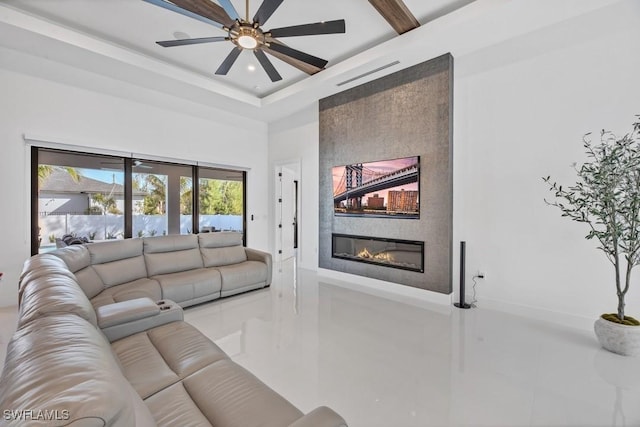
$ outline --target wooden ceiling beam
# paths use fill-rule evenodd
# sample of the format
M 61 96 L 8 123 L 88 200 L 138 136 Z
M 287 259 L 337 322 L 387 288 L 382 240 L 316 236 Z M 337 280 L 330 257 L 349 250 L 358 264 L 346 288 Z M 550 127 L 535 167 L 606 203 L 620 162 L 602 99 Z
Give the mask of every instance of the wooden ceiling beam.
M 174 4 L 179 7 L 206 18 L 219 23 L 230 28 L 235 22 L 235 20 L 231 19 L 224 9 L 219 5 L 208 0 L 169 0 Z
M 403 0 L 369 0 L 369 3 L 382 15 L 398 34 L 402 34 L 420 26 L 420 24 L 406 5 Z

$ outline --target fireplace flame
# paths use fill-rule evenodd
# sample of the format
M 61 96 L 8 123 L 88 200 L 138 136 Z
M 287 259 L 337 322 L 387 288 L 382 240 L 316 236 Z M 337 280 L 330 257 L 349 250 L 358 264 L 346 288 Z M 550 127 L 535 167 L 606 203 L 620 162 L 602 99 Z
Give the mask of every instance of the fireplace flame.
M 357 257 L 367 259 L 371 259 L 379 261 L 387 262 L 391 263 L 395 261 L 392 255 L 388 253 L 384 252 L 373 254 L 369 252 L 367 248 L 364 248 L 363 250 L 358 253 Z

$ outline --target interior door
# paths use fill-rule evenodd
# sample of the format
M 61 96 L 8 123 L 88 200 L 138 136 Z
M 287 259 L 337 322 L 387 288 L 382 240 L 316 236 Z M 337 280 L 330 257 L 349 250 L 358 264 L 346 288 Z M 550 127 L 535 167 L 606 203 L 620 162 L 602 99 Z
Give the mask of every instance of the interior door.
M 294 181 L 295 177 L 294 171 L 286 167 L 282 167 L 280 179 L 280 220 L 279 225 L 281 238 L 280 247 L 282 258 L 283 260 L 288 259 L 294 256 L 294 242 L 296 222 L 295 213 L 296 202 L 295 199 L 295 185 Z

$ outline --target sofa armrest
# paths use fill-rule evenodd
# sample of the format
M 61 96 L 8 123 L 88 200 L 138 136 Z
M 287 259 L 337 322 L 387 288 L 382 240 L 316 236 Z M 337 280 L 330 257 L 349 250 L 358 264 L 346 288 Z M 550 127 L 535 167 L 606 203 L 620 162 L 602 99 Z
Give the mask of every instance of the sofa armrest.
M 315 409 L 293 423 L 288 426 L 290 427 L 348 427 L 344 419 L 331 409 L 324 406 L 322 406 Z
M 144 298 L 139 298 L 116 303 L 104 305 L 97 308 L 96 311 L 98 326 L 102 329 L 108 328 L 116 325 L 130 322 L 156 315 L 160 312 L 160 307 L 154 301 L 146 297 Z
M 170 300 L 163 300 L 155 302 L 148 298 L 140 298 L 117 303 L 104 305 L 97 308 L 98 325 L 110 342 L 172 322 L 183 320 L 183 312 L 181 307 L 176 303 Z
M 272 280 L 272 259 L 271 254 L 263 251 L 258 250 L 244 247 L 247 256 L 247 260 L 254 261 L 259 261 L 265 263 L 267 266 L 267 285 L 270 285 Z

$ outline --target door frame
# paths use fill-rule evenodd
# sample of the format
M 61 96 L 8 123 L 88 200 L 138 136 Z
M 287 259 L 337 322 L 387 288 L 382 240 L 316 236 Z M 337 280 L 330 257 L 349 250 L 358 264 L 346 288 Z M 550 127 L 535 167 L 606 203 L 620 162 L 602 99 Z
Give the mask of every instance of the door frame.
M 274 181 L 274 203 L 273 207 L 274 229 L 274 252 L 275 260 L 282 261 L 281 242 L 282 244 L 281 231 L 279 225 L 281 221 L 281 213 L 280 206 L 281 190 L 279 173 L 281 173 L 284 167 L 293 171 L 293 179 L 298 183 L 297 187 L 300 192 L 301 186 L 301 159 L 291 159 L 274 163 L 273 173 Z M 295 211 L 297 215 L 296 220 L 296 233 L 299 238 L 300 234 L 301 212 L 300 202 L 301 198 L 299 192 L 297 198 L 294 194 Z M 300 243 L 298 238 L 298 248 Z

